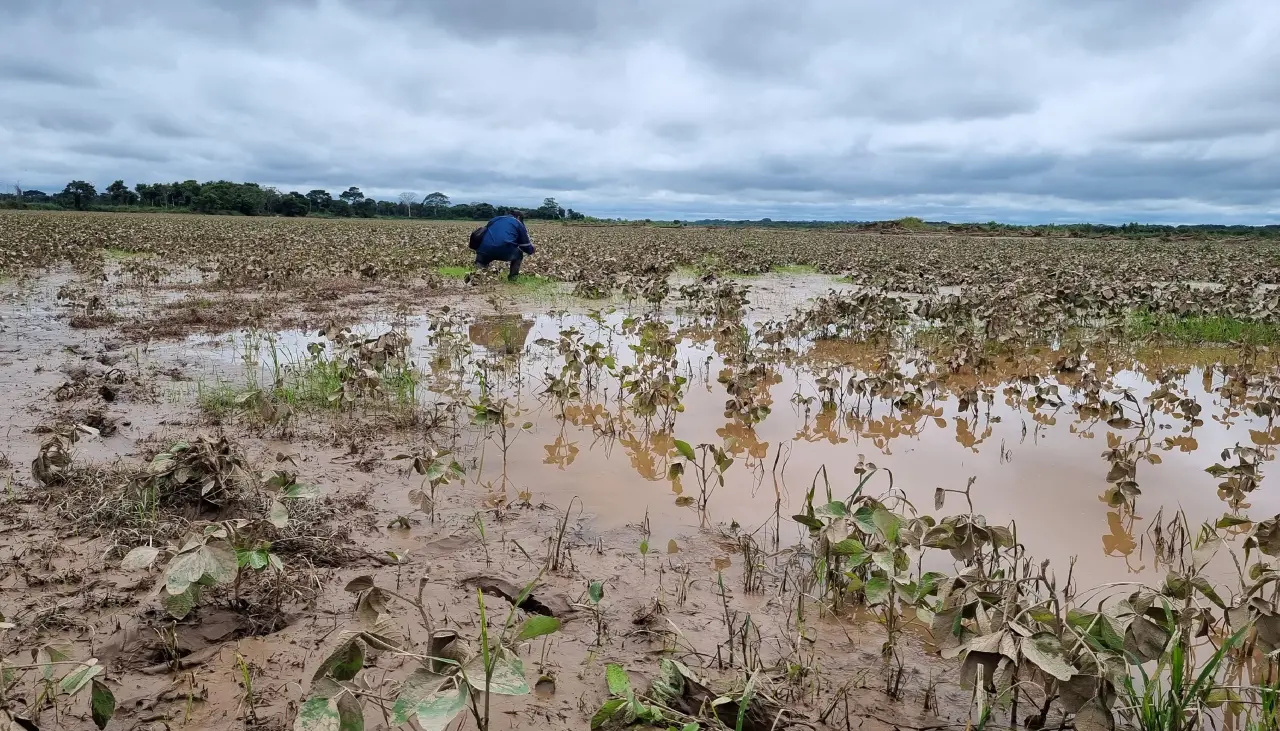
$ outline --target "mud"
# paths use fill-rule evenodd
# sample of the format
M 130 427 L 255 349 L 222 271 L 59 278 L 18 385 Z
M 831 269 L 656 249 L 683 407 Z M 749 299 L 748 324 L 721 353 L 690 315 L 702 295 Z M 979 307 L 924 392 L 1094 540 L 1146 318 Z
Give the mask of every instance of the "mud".
M 767 364 L 767 382 L 754 393 L 771 411 L 754 424 L 728 413 L 722 376 L 735 368 L 706 320 L 670 308 L 662 312 L 676 338 L 677 369 L 687 380 L 681 410 L 669 419 L 637 416 L 621 379 L 603 373 L 584 397 L 560 402 L 544 393 L 564 361 L 555 346 L 564 330 L 607 345 L 620 367 L 639 363 L 625 322 L 642 308 L 620 300 L 589 304 L 558 290 L 536 294 L 504 286 L 476 290 L 438 281 L 407 289 L 333 283 L 298 292 L 221 294 L 178 282 L 142 290 L 114 274 L 98 293 L 115 322 L 91 329 L 71 326 L 77 312 L 57 295 L 77 274 L 61 270 L 25 284 L 4 284 L 0 377 L 5 485 L 0 522 L 0 614 L 17 627 L 0 636 L 0 649 L 12 664 L 45 643 L 63 643 L 100 661 L 120 707 L 112 728 L 288 728 L 304 698 L 303 690 L 356 604 L 343 587 L 359 576 L 408 596 L 421 585 L 432 622 L 471 633 L 478 619 L 476 590 L 483 589 L 488 612 L 505 616 L 513 590 L 540 575 L 564 520 L 564 566 L 542 574 L 530 611 L 564 617 L 562 632 L 522 648 L 533 696 L 495 697 L 492 728 L 583 728 L 605 697 L 604 664 L 618 662 L 637 676 L 653 672 L 661 650 L 719 682 L 741 681 L 727 654 L 725 612 L 751 616 L 757 638 L 744 649 L 770 672 L 770 692 L 813 726 L 836 728 L 942 728 L 966 718 L 970 694 L 956 683 L 953 664 L 931 658 L 923 629 L 906 635 L 898 652 L 907 659 L 899 701 L 884 695 L 883 631 L 865 616 L 814 612 L 800 624 L 782 595 L 788 577 L 767 573 L 758 592 L 745 592 L 740 535 L 751 535 L 782 553 L 807 537 L 791 520 L 814 482 L 843 498 L 856 485 L 855 469 L 871 461 L 882 470 L 868 490 L 897 489 L 924 513 L 931 510 L 935 487 L 970 491 L 974 509 L 996 524 L 1014 523 L 1030 554 L 1064 566 L 1073 555 L 1082 586 L 1158 577 L 1146 535 L 1158 510 L 1184 510 L 1193 524 L 1228 512 L 1205 469 L 1236 443 L 1266 446 L 1280 440 L 1268 420 L 1235 410 L 1204 384 L 1224 355 L 1215 353 L 1110 353 L 1095 359 L 1113 387 L 1148 397 L 1155 372 L 1182 363 L 1178 386 L 1205 411 L 1197 427 L 1155 411 L 1158 463 L 1141 466 L 1138 509 L 1107 506 L 1107 424 L 1063 408 L 1029 408 L 1023 399 L 1001 396 L 975 410 L 961 403 L 966 383 L 960 374 L 924 403 L 905 410 L 845 395 L 825 407 L 817 380 L 864 374 L 873 355 L 861 347 L 818 340 Z M 319 486 L 353 536 L 355 560 L 304 568 L 312 589 L 266 624 L 212 604 L 174 625 L 157 610 L 158 572 L 122 572 L 109 537 L 85 538 L 58 524 L 27 469 L 46 433 L 57 424 L 86 424 L 98 432 L 75 444 L 77 462 L 135 467 L 162 445 L 203 432 L 228 434 L 260 465 L 295 454 L 299 480 Z M 412 337 L 417 405 L 440 419 L 393 423 L 387 414 L 359 410 L 300 415 L 289 431 L 234 417 L 211 419 L 200 400 L 213 388 L 270 382 L 303 363 L 321 328 L 335 320 L 375 336 L 397 325 Z M 837 283 L 820 274 L 753 277 L 748 326 L 783 316 Z M 408 497 L 423 480 L 392 457 L 431 445 L 447 449 L 464 461 L 466 480 L 442 486 L 433 521 Z M 733 463 L 699 510 L 701 490 L 690 472 L 673 479 L 678 442 L 725 445 Z M 463 396 L 479 398 L 481 385 L 511 403 L 509 439 L 439 409 Z M 86 700 L 80 697 L 64 708 L 42 710 L 40 727 L 91 728 Z M 374 697 L 411 667 L 389 655 L 369 664 L 364 675 Z M 411 641 L 424 642 L 416 608 L 394 599 L 388 608 Z M 1280 513 L 1280 501 L 1264 488 L 1249 495 L 1250 513 Z M 1076 377 L 1044 370 L 1070 402 Z M 364 709 L 370 729 L 386 725 L 375 702 Z M 439 326 L 443 317 L 457 330 L 444 353 Z M 599 606 L 587 599 L 591 581 L 605 585 Z

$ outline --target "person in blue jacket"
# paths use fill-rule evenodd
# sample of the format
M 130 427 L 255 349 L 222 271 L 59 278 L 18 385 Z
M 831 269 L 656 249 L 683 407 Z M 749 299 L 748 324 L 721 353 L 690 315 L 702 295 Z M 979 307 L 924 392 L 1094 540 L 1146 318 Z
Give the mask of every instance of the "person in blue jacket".
M 493 218 L 488 222 L 481 245 L 476 251 L 476 268 L 485 270 L 493 261 L 502 261 L 509 262 L 509 281 L 515 281 L 519 274 L 520 266 L 525 255 L 532 255 L 536 252 L 523 221 L 523 211 L 512 211 L 511 213 Z

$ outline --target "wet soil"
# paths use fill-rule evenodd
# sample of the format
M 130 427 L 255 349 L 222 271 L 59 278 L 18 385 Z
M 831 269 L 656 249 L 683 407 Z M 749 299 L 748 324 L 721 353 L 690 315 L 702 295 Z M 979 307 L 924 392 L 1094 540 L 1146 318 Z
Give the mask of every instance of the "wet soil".
M 790 520 L 816 479 L 844 497 L 856 483 L 854 468 L 871 461 L 883 470 L 870 490 L 898 489 L 923 512 L 930 511 L 935 488 L 970 489 L 974 509 L 996 524 L 1014 523 L 1030 554 L 1063 565 L 1074 555 L 1081 586 L 1158 576 L 1145 535 L 1158 509 L 1186 511 L 1193 524 L 1227 512 L 1206 470 L 1228 446 L 1275 444 L 1280 435 L 1268 422 L 1225 406 L 1208 383 L 1223 353 L 1129 352 L 1097 360 L 1112 386 L 1148 396 L 1157 372 L 1182 363 L 1178 385 L 1205 410 L 1197 427 L 1159 411 L 1152 439 L 1160 463 L 1142 465 L 1139 509 L 1107 505 L 1109 425 L 1064 408 L 1029 407 L 1024 399 L 1003 395 L 975 410 L 963 404 L 963 373 L 924 403 L 903 410 L 845 394 L 826 404 L 817 379 L 844 381 L 866 371 L 869 356 L 861 346 L 819 340 L 767 364 L 768 377 L 754 391 L 770 412 L 754 424 L 726 410 L 729 344 L 718 341 L 704 319 L 671 308 L 661 312 L 676 340 L 677 370 L 687 379 L 682 410 L 668 418 L 638 416 L 621 380 L 602 372 L 586 394 L 562 403 L 544 392 L 564 361 L 555 347 L 565 330 L 607 345 L 620 367 L 639 362 L 626 321 L 644 308 L 623 301 L 587 302 L 557 291 L 534 294 L 512 287 L 476 289 L 436 281 L 411 288 L 331 283 L 301 291 L 224 293 L 181 282 L 145 287 L 112 275 L 98 292 L 115 321 L 100 327 L 72 327 L 76 309 L 57 294 L 79 276 L 66 270 L 3 288 L 0 354 L 3 502 L 0 512 L 0 614 L 16 627 L 0 637 L 0 649 L 11 661 L 46 643 L 68 643 L 76 657 L 97 656 L 119 703 L 117 728 L 289 728 L 314 670 L 355 606 L 344 585 L 360 575 L 407 596 L 422 588 L 433 622 L 469 633 L 475 629 L 477 576 L 518 586 L 538 576 L 565 520 L 564 565 L 541 575 L 542 606 L 569 609 L 561 633 L 523 648 L 528 675 L 553 680 L 529 698 L 495 698 L 493 728 L 582 728 L 607 695 L 604 664 L 618 662 L 637 675 L 653 674 L 663 651 L 718 682 L 742 680 L 727 652 L 725 613 L 750 617 L 759 634 L 748 648 L 771 673 L 771 692 L 811 725 L 835 728 L 940 728 L 964 722 L 970 694 L 955 681 L 954 666 L 929 655 L 927 630 L 907 633 L 898 652 L 907 661 L 899 701 L 884 695 L 883 630 L 865 615 L 822 612 L 814 605 L 799 624 L 786 592 L 787 576 L 767 572 L 756 591 L 745 592 L 740 535 L 753 535 L 772 552 L 805 542 L 806 532 Z M 318 485 L 352 536 L 356 558 L 336 566 L 299 569 L 315 589 L 272 615 L 212 603 L 175 626 L 157 610 L 158 572 L 120 570 L 110 537 L 87 537 L 59 524 L 28 469 L 51 426 L 86 423 L 98 431 L 75 444 L 75 461 L 134 467 L 163 445 L 201 433 L 227 433 L 264 467 L 279 454 L 296 455 L 300 482 Z M 201 396 L 216 388 L 268 382 L 302 363 L 320 328 L 334 320 L 375 336 L 397 324 L 409 333 L 420 381 L 411 398 L 425 412 L 486 393 L 508 399 L 512 427 L 505 441 L 462 415 L 404 423 L 365 408 L 301 413 L 288 431 L 200 410 Z M 783 316 L 839 282 L 819 274 L 751 277 L 750 325 Z M 433 520 L 409 496 L 423 481 L 394 456 L 428 447 L 447 448 L 464 462 L 467 478 L 441 488 Z M 680 458 L 677 442 L 724 444 L 735 462 L 698 510 L 702 490 L 690 473 L 672 479 L 669 466 Z M 82 698 L 42 714 L 42 727 L 90 728 L 87 702 Z M 409 672 L 406 663 L 386 656 L 366 666 L 370 690 Z M 410 640 L 424 641 L 415 608 L 394 599 L 388 608 Z M 1251 512 L 1280 513 L 1280 503 L 1264 489 L 1250 495 Z M 589 582 L 603 581 L 605 598 L 594 608 L 586 595 Z M 486 592 L 491 614 L 509 609 L 499 590 Z M 385 727 L 381 712 L 370 702 L 364 711 L 370 728 Z M 1071 373 L 1054 373 L 1066 395 L 1077 381 Z M 442 345 L 440 323 L 447 320 L 458 336 Z M 247 321 L 248 302 L 263 303 Z

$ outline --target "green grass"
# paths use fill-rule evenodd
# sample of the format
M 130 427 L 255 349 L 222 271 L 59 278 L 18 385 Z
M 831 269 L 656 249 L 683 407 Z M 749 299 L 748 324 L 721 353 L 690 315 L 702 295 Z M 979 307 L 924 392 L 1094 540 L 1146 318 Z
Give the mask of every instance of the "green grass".
M 229 415 L 239 407 L 236 401 L 240 394 L 234 387 L 226 383 L 220 383 L 209 385 L 197 383 L 197 403 L 201 411 L 211 416 L 222 418 Z
M 441 266 L 436 269 L 443 277 L 450 279 L 456 279 L 460 280 L 465 278 L 474 268 L 466 266 Z
M 1272 345 L 1280 343 L 1280 325 L 1216 316 L 1211 317 L 1159 315 L 1145 311 L 1137 311 L 1131 315 L 1128 326 L 1130 336 L 1138 338 L 1150 337 L 1180 344 L 1222 344 L 1232 342 L 1250 343 L 1256 345 Z
M 532 291 L 543 291 L 554 288 L 557 284 L 556 280 L 541 275 L 525 274 L 520 274 L 515 282 L 509 282 L 505 279 L 501 280 L 508 285 Z

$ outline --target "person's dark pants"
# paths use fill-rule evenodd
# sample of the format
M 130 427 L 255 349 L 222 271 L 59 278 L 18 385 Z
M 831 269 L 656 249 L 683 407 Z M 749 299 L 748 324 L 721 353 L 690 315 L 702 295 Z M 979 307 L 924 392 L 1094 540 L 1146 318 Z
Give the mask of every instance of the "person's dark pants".
M 508 279 L 513 281 L 518 277 L 524 254 L 518 249 L 511 259 L 504 260 L 509 262 L 509 270 Z M 478 254 L 475 263 L 478 269 L 488 269 L 489 265 L 494 261 L 505 261 L 502 259 L 491 259 Z

